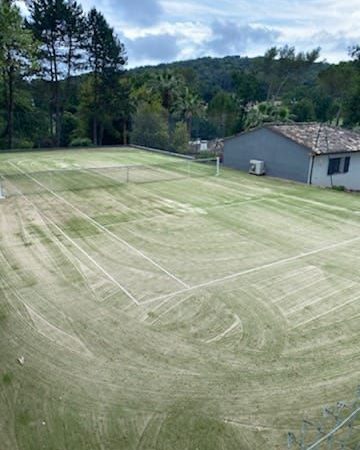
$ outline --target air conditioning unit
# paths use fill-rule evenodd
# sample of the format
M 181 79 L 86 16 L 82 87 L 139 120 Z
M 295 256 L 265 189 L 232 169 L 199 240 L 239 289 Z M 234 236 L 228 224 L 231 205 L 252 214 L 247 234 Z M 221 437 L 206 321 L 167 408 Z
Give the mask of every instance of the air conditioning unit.
M 264 161 L 256 160 L 251 160 L 250 163 L 249 173 L 258 176 L 265 175 L 266 171 L 265 170 L 265 165 Z

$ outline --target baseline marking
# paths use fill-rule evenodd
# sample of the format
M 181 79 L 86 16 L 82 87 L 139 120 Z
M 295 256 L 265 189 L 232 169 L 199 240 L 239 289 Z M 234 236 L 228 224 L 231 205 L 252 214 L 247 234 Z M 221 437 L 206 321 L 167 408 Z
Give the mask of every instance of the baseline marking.
M 112 232 L 82 211 L 67 200 L 47 187 L 42 183 L 37 180 L 33 177 L 16 166 L 14 163 L 10 162 L 11 165 L 21 173 L 42 187 L 64 203 L 71 207 L 81 215 L 86 218 L 89 222 L 109 235 L 114 239 L 118 241 L 137 254 L 141 256 L 164 273 L 173 279 L 186 288 L 190 288 L 190 286 L 185 283 L 173 274 L 171 273 L 135 247 L 130 244 Z
M 39 210 L 34 203 L 29 200 L 17 187 L 15 187 L 18 191 L 25 199 L 29 203 L 35 208 L 35 209 L 42 219 L 45 225 L 47 220 L 50 224 L 58 230 L 58 232 L 62 235 L 78 249 L 82 253 L 109 279 L 125 293 L 136 305 L 140 305 L 140 302 L 123 286 L 110 274 L 101 266 L 83 249 L 64 232 L 50 219 Z

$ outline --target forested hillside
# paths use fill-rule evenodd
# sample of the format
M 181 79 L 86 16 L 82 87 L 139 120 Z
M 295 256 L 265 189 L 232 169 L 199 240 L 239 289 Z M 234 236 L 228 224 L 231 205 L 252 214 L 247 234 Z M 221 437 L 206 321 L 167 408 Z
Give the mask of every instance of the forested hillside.
M 306 53 L 298 52 L 293 47 L 271 48 L 263 56 L 251 59 L 232 56 L 221 58 L 206 58 L 127 70 L 126 49 L 101 12 L 93 8 L 88 14 L 84 13 L 80 4 L 73 0 L 27 0 L 29 15 L 25 20 L 12 0 L 0 0 L 0 148 L 21 148 L 135 143 L 186 152 L 189 138 L 220 138 L 271 121 L 321 121 L 353 128 L 360 126 L 360 47 L 349 49 L 351 60 L 333 66 L 322 61 L 321 50 L 316 48 Z

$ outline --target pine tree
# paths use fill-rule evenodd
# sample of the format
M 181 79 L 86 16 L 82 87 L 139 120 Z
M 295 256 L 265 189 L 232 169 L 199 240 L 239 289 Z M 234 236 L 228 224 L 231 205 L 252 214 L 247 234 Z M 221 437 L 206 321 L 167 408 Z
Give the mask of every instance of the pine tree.
M 65 96 L 68 94 L 71 75 L 77 70 L 82 67 L 82 51 L 85 28 L 83 12 L 81 7 L 75 0 L 28 0 L 27 3 L 31 16 L 28 25 L 36 38 L 41 44 L 41 50 L 40 54 L 42 65 L 42 73 L 44 78 L 50 81 L 52 89 L 52 104 L 50 110 L 50 130 L 52 135 L 54 129 L 52 116 L 55 115 L 55 142 L 57 146 L 61 145 L 62 139 L 62 117 L 64 105 L 64 96 L 61 87 L 61 81 L 67 77 Z
M 36 47 L 30 32 L 25 29 L 24 22 L 17 6 L 10 1 L 2 0 L 0 4 L 0 64 L 1 72 L 5 87 L 5 100 L 7 113 L 5 135 L 7 138 L 7 146 L 10 150 L 13 146 L 14 130 L 14 112 L 16 81 L 29 73 L 34 64 Z
M 84 48 L 87 53 L 87 67 L 91 73 L 92 94 L 91 99 L 88 96 L 87 108 L 91 111 L 92 121 L 92 137 L 94 145 L 101 145 L 103 140 L 103 136 L 106 123 L 109 123 L 109 105 L 112 99 L 114 90 L 118 88 L 118 77 L 127 60 L 124 46 L 115 35 L 114 30 L 110 27 L 102 14 L 94 8 L 89 12 L 87 19 L 87 29 L 86 42 Z
M 65 17 L 65 42 L 66 46 L 65 63 L 67 68 L 66 71 L 66 79 L 67 79 L 65 96 L 68 97 L 69 93 L 72 74 L 75 74 L 85 66 L 85 56 L 83 48 L 84 44 L 86 28 L 86 22 L 82 7 L 74 0 L 69 0 L 66 2 Z

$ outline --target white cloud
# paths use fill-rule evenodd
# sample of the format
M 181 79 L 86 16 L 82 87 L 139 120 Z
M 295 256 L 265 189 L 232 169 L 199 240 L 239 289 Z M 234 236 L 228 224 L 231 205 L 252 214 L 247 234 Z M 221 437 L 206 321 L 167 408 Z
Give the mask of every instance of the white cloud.
M 176 59 L 180 51 L 180 49 L 176 37 L 166 33 L 164 34 L 152 34 L 128 40 L 128 46 L 127 46 L 130 59 L 131 59 L 132 54 L 136 55 L 137 61 L 141 64 L 145 64 L 150 61 L 160 61 L 167 62 Z
M 224 55 L 234 53 L 251 56 L 262 54 L 272 45 L 290 44 L 300 50 L 309 50 L 318 46 L 322 46 L 322 57 L 330 61 L 337 61 L 347 58 L 347 46 L 360 42 L 360 0 L 277 0 L 270 4 L 268 0 L 222 0 L 221 2 L 212 0 L 79 0 L 86 11 L 94 6 L 104 13 L 105 17 L 125 41 L 129 43 L 129 67 L 143 63 L 145 46 L 148 54 L 147 62 L 156 63 L 162 61 L 162 56 L 189 59 L 208 54 Z M 170 36 L 167 51 L 163 40 L 165 35 Z M 155 47 L 162 42 L 157 52 Z

